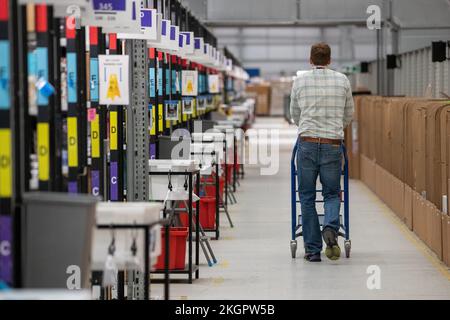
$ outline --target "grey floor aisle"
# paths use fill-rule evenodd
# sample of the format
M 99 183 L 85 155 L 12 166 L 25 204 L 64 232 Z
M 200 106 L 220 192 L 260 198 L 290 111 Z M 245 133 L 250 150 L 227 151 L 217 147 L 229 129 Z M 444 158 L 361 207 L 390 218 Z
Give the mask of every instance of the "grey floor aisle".
M 352 257 L 348 259 L 342 258 L 338 261 L 329 261 L 323 254 L 323 262 L 311 265 L 303 260 L 302 243 L 300 239 L 297 259 L 291 260 L 289 247 L 290 235 L 290 191 L 289 168 L 291 149 L 296 135 L 295 128 L 289 126 L 279 118 L 259 119 L 255 128 L 280 128 L 280 169 L 277 175 L 261 176 L 258 167 L 247 167 L 246 175 L 237 194 L 238 203 L 230 207 L 230 212 L 235 223 L 235 229 L 230 229 L 225 219 L 222 219 L 222 240 L 211 242 L 220 263 L 209 268 L 202 257 L 202 264 L 199 280 L 195 280 L 193 284 L 171 284 L 171 299 L 362 299 L 450 299 L 450 272 L 425 247 L 418 239 L 401 224 L 390 210 L 364 185 L 358 181 L 351 181 L 351 221 Z M 381 289 L 369 290 L 366 283 L 369 276 L 366 269 L 372 265 L 379 266 L 381 273 Z M 161 295 L 161 285 L 155 285 L 152 296 Z

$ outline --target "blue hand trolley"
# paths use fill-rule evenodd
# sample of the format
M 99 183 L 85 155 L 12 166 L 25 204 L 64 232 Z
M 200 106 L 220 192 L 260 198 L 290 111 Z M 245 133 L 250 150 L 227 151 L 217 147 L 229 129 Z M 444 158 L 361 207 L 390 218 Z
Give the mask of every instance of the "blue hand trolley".
M 296 161 L 298 146 L 298 140 L 296 141 L 292 154 L 291 161 L 291 221 L 292 233 L 290 245 L 292 258 L 296 258 L 297 246 L 297 238 L 303 236 L 302 227 L 302 218 L 301 214 L 297 215 L 297 204 L 301 203 L 298 197 L 298 187 Z M 350 258 L 351 244 L 349 229 L 349 185 L 348 162 L 348 158 L 345 146 L 342 143 L 342 147 L 344 158 L 344 168 L 342 172 L 344 185 L 344 190 L 341 189 L 341 201 L 344 205 L 343 215 L 340 213 L 340 225 L 339 236 L 344 237 L 344 245 L 346 258 Z M 323 213 L 318 213 L 320 226 L 323 226 L 324 215 Z M 323 200 L 316 200 L 316 203 L 323 203 Z M 323 191 L 321 190 L 316 190 L 316 193 Z

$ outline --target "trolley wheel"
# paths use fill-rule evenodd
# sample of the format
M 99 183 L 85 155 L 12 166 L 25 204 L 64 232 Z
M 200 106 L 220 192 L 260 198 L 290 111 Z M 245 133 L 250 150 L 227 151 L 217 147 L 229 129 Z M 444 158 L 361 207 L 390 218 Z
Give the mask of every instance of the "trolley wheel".
M 295 240 L 291 240 L 290 244 L 292 259 L 295 259 L 296 257 L 297 245 L 297 241 Z
M 345 253 L 347 259 L 348 258 L 350 257 L 351 247 L 351 240 L 345 240 L 344 245 L 345 249 Z

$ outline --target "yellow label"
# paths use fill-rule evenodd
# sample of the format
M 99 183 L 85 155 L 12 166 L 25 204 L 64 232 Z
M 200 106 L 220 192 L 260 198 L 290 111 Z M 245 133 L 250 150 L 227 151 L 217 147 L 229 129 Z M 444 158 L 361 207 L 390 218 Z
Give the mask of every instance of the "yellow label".
M 194 117 L 194 119 L 197 115 L 197 109 L 196 104 L 197 100 L 195 98 L 192 100 L 192 104 L 193 112 L 192 117 Z
M 183 114 L 183 122 L 186 122 L 188 118 L 188 115 L 187 114 Z
M 152 107 L 151 118 L 151 126 L 150 135 L 156 135 L 156 112 L 155 107 Z
M 118 150 L 118 115 L 117 111 L 111 111 L 110 114 L 110 150 Z
M 11 155 L 11 133 L 10 129 L 0 129 L 0 146 L 1 144 L 0 151 L 0 198 L 7 198 L 11 197 L 12 193 L 12 178 Z
M 40 181 L 49 181 L 49 165 L 50 167 L 49 158 L 49 123 L 37 123 L 37 144 L 38 152 L 37 150 L 38 156 L 38 172 L 39 170 L 38 176 Z
M 92 158 L 100 158 L 100 142 L 99 119 L 99 115 L 96 115 L 95 120 L 91 122 L 91 134 L 92 154 Z
M 158 106 L 158 122 L 159 130 L 157 131 L 162 132 L 163 130 L 163 106 L 164 105 L 160 104 Z
M 69 117 L 67 118 L 68 140 L 68 163 L 69 167 L 78 167 L 78 144 L 77 123 L 77 118 L 75 117 Z

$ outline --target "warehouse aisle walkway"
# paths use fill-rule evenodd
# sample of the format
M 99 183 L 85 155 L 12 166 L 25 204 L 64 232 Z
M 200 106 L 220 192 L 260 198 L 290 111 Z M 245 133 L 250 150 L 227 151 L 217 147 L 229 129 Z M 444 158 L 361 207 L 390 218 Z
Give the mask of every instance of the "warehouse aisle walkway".
M 351 181 L 351 222 L 352 258 L 331 262 L 323 255 L 322 263 L 311 264 L 304 261 L 301 240 L 296 261 L 291 259 L 289 246 L 290 236 L 290 206 L 289 167 L 292 144 L 295 140 L 296 129 L 288 126 L 282 119 L 267 118 L 257 120 L 255 128 L 279 128 L 281 133 L 280 138 L 280 171 L 275 176 L 260 176 L 258 167 L 246 168 L 246 177 L 238 192 L 238 204 L 231 206 L 231 214 L 237 227 L 230 229 L 223 219 L 222 240 L 211 242 L 219 260 L 219 265 L 209 268 L 204 261 L 201 270 L 201 279 L 191 284 L 171 284 L 171 299 L 357 299 L 450 299 L 450 272 L 397 219 L 387 206 L 382 203 L 365 185 L 358 181 Z M 381 288 L 377 290 L 368 290 L 367 285 L 368 276 L 367 269 L 371 265 L 379 266 L 381 273 Z M 161 287 L 155 286 L 153 296 L 161 294 Z

